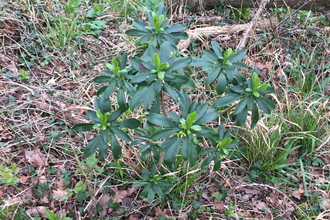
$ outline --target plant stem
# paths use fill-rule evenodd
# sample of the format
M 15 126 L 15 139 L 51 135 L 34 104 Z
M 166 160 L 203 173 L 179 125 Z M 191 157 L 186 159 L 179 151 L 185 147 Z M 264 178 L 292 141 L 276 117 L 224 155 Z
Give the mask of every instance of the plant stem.
M 160 94 L 161 104 L 163 115 L 168 118 L 168 115 L 166 109 L 165 111 L 164 99 L 163 94 L 163 90 L 161 90 Z M 166 152 L 164 151 L 165 152 L 161 152 L 160 155 L 159 161 L 157 165 L 157 169 L 159 170 L 162 165 L 163 164 Z

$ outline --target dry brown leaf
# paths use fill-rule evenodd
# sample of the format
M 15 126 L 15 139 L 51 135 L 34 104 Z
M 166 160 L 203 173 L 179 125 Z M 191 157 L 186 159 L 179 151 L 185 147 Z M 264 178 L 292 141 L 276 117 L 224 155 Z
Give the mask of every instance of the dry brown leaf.
M 226 204 L 222 201 L 218 201 L 213 203 L 211 204 L 213 204 L 212 209 L 215 210 L 220 210 L 220 211 L 224 209 L 225 205 Z
M 262 208 L 267 208 L 267 204 L 264 202 L 262 202 L 258 201 L 255 207 L 260 210 L 264 209 Z
M 165 209 L 162 211 L 160 207 L 161 206 L 156 206 L 155 208 L 154 206 L 155 216 L 159 216 L 160 215 L 166 217 L 167 217 L 167 210 Z
M 130 215 L 128 219 L 129 220 L 139 220 L 139 218 L 132 215 Z
M 101 198 L 100 197 L 99 204 L 103 206 L 103 210 L 101 214 L 102 218 L 104 218 L 106 216 L 107 212 L 107 208 L 108 208 L 107 204 L 110 200 L 111 198 L 109 194 L 104 194 Z
M 298 199 L 299 201 L 301 198 L 301 197 L 304 193 L 304 191 L 305 193 L 303 184 L 302 182 L 299 186 L 299 189 L 297 189 L 291 192 L 292 196 Z
M 34 189 L 30 188 L 25 191 L 25 195 L 28 200 L 32 200 L 33 198 L 33 190 Z
M 37 215 L 39 215 L 44 218 L 46 218 L 45 209 L 47 208 L 44 206 L 37 206 L 39 207 L 34 207 L 30 209 L 27 210 L 26 213 L 31 216 L 34 217 Z
M 123 199 L 127 196 L 128 192 L 125 190 L 120 190 L 118 191 L 117 191 L 115 196 L 113 198 L 114 202 L 118 203 L 122 202 Z
M 67 193 L 64 189 L 60 189 L 60 188 L 55 190 L 54 189 L 53 194 L 54 199 L 55 197 L 59 198 L 60 201 L 63 195 L 64 197 L 64 195 L 67 196 L 69 195 L 68 192 Z
M 20 178 L 20 182 L 24 184 L 26 184 L 28 181 L 30 177 L 28 177 L 24 175 L 23 175 L 18 178 Z
M 48 164 L 47 165 L 46 157 L 41 153 L 39 149 L 38 150 L 30 151 L 25 151 L 25 156 L 28 162 L 32 164 L 36 167 L 47 166 Z

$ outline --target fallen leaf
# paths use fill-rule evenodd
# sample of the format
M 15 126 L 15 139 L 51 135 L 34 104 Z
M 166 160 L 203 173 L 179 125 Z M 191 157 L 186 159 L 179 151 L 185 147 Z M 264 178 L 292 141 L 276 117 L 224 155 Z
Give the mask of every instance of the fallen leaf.
M 107 208 L 108 208 L 107 204 L 110 200 L 111 198 L 109 194 L 104 194 L 101 198 L 100 197 L 99 204 L 103 206 L 103 210 L 101 214 L 102 218 L 104 218 L 106 216 L 107 212 Z
M 166 218 L 167 214 L 167 210 L 165 209 L 162 211 L 160 207 L 161 206 L 156 206 L 155 208 L 154 206 L 155 216 L 160 216 L 158 215 L 165 216 Z
M 24 175 L 23 175 L 18 178 L 20 178 L 20 182 L 24 184 L 26 184 L 28 181 L 30 177 L 28 177 Z
M 212 208 L 214 210 L 220 210 L 220 211 L 224 209 L 225 203 L 222 201 L 217 201 L 219 202 L 214 202 Z
M 299 200 L 300 200 L 302 195 L 303 195 L 305 191 L 304 190 L 304 189 L 302 182 L 299 186 L 299 188 L 291 192 L 292 196 L 298 199 Z
M 132 216 L 134 215 L 130 215 L 128 219 L 129 220 L 139 220 L 139 218 L 137 217 Z
M 59 198 L 60 201 L 63 195 L 64 197 L 64 195 L 67 196 L 69 195 L 68 192 L 67 192 L 64 190 L 59 188 L 59 189 L 53 191 L 53 196 L 55 199 L 55 197 Z
M 39 149 L 38 150 L 30 151 L 25 151 L 25 156 L 28 162 L 32 164 L 37 167 L 46 166 L 48 165 L 46 159 L 46 157 L 41 153 Z
M 267 204 L 264 202 L 262 202 L 258 201 L 255 207 L 260 210 L 262 210 L 262 209 L 267 207 Z
M 34 217 L 37 215 L 39 215 L 44 218 L 46 218 L 47 217 L 45 213 L 45 211 L 46 207 L 44 206 L 37 206 L 39 207 L 34 207 L 30 209 L 27 210 L 26 213 L 31 216 Z
M 125 190 L 121 190 L 117 191 L 114 197 L 113 198 L 113 199 L 115 203 L 119 203 L 122 202 L 123 199 L 127 196 L 128 192 Z
M 34 189 L 30 188 L 25 191 L 25 195 L 28 200 L 32 200 L 33 198 L 33 190 Z

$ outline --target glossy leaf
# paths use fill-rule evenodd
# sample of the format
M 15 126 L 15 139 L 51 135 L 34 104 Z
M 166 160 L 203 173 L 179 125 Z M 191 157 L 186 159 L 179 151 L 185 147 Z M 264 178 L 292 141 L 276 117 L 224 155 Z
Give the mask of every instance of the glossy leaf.
M 98 117 L 97 118 L 96 112 L 91 110 L 87 110 L 86 113 L 87 117 L 94 123 L 101 123 Z
M 211 42 L 212 48 L 217 56 L 220 57 L 222 57 L 222 49 L 220 47 L 218 42 L 214 41 Z
M 190 143 L 190 152 L 188 160 L 190 166 L 192 167 L 196 164 L 198 155 L 197 152 L 197 151 L 194 145 L 190 142 L 189 145 Z
M 251 121 L 252 119 L 251 125 L 251 129 L 253 129 L 256 125 L 259 119 L 259 112 L 257 107 L 255 103 L 252 105 L 252 114 Z
M 221 67 L 218 67 L 212 71 L 208 76 L 206 80 L 206 84 L 209 84 L 213 82 L 218 76 L 221 69 Z
M 223 107 L 228 105 L 236 101 L 240 98 L 241 98 L 241 95 L 231 94 L 231 95 L 219 98 L 218 100 L 214 101 L 213 106 L 214 107 Z
M 182 148 L 181 151 L 182 157 L 184 160 L 188 160 L 190 153 L 190 142 L 188 137 L 185 137 L 182 144 Z
M 165 162 L 169 164 L 171 164 L 175 162 L 176 161 L 176 157 L 178 153 L 181 143 L 181 139 L 177 139 L 173 144 L 168 150 L 166 153 L 165 158 Z
M 165 138 L 179 131 L 181 129 L 177 127 L 172 127 L 174 128 L 168 128 L 160 130 L 154 133 L 151 137 L 151 139 L 155 139 L 156 140 Z
M 193 66 L 209 66 L 213 64 L 213 63 L 207 60 L 200 58 L 196 58 L 194 59 L 193 59 L 190 65 Z
M 148 121 L 149 122 L 156 125 L 166 127 L 177 127 L 177 125 L 175 123 L 164 116 L 159 114 L 151 113 L 149 113 L 146 117 L 146 118 Z
M 207 110 L 205 114 L 194 123 L 194 125 L 200 125 L 205 124 L 214 120 L 219 117 L 219 113 L 216 109 L 212 108 L 208 110 Z
M 231 63 L 237 62 L 238 61 L 244 58 L 246 54 L 247 53 L 243 50 L 238 50 L 235 54 L 228 59 Z
M 72 128 L 72 130 L 77 131 L 88 131 L 93 129 L 94 124 L 92 123 L 81 123 L 79 124 L 75 124 Z
M 87 158 L 93 155 L 100 144 L 103 138 L 102 135 L 100 135 L 96 136 L 92 141 L 90 141 L 84 150 L 84 158 Z
M 116 160 L 120 158 L 121 156 L 121 147 L 116 138 L 114 134 L 111 133 L 110 137 L 111 139 L 111 145 L 112 153 L 115 160 L 116 158 Z
M 141 125 L 139 120 L 132 118 L 128 119 L 126 119 L 120 122 L 119 128 L 120 127 L 121 127 L 133 129 L 140 127 L 140 125 Z
M 238 127 L 239 126 L 243 125 L 246 120 L 247 116 L 247 108 L 245 107 L 244 109 L 240 111 L 241 112 L 237 114 L 235 119 L 235 123 Z
M 219 60 L 218 59 L 218 57 L 213 51 L 209 50 L 203 50 L 204 54 L 208 57 L 215 61 Z
M 217 81 L 216 90 L 218 94 L 218 95 L 222 95 L 225 92 L 227 83 L 225 74 L 224 73 L 220 73 L 220 74 Z

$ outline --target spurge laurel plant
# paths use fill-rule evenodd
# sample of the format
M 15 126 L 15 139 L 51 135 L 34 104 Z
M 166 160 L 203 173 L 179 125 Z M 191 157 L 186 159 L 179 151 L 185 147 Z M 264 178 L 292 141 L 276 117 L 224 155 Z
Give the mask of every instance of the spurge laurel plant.
M 245 55 L 245 51 L 241 50 L 235 52 L 228 48 L 224 53 L 217 42 L 211 42 L 212 50 L 203 50 L 204 54 L 201 58 L 181 57 L 176 47 L 178 40 L 187 38 L 187 34 L 183 31 L 186 27 L 181 24 L 168 27 L 165 6 L 161 6 L 157 13 L 151 12 L 148 15 L 149 24 L 139 20 L 132 22 L 137 29 L 130 29 L 125 33 L 130 36 L 140 36 L 140 42 L 149 41 L 149 46 L 141 57 L 132 57 L 127 65 L 127 53 L 113 58 L 112 62 L 105 65 L 110 69 L 101 71 L 106 75 L 96 76 L 93 82 L 107 84 L 100 88 L 94 101 L 95 111 L 87 110 L 87 116 L 93 123 L 83 123 L 74 125 L 72 129 L 76 131 L 86 131 L 94 129 L 98 132 L 94 139 L 88 143 L 84 150 L 84 158 L 90 157 L 97 152 L 101 160 L 105 159 L 110 151 L 116 161 L 122 157 L 122 146 L 131 141 L 131 146 L 141 145 L 139 160 L 145 161 L 149 158 L 151 173 L 147 169 L 143 170 L 144 178 L 133 185 L 147 187 L 143 192 L 151 203 L 157 193 L 161 199 L 165 198 L 164 194 L 169 188 L 169 182 L 162 175 L 169 171 L 176 171 L 177 167 L 186 166 L 186 170 L 199 166 L 204 170 L 214 160 L 213 171 L 219 170 L 221 166 L 221 160 L 228 155 L 228 149 L 238 145 L 229 136 L 229 132 L 224 131 L 224 126 L 219 124 L 215 126 L 217 131 L 207 124 L 219 118 L 219 111 L 237 101 L 233 116 L 237 125 L 243 126 L 251 109 L 251 129 L 256 125 L 259 119 L 259 108 L 268 115 L 275 107 L 274 103 L 266 96 L 275 90 L 268 84 L 261 84 L 257 69 L 253 69 L 248 81 L 239 70 L 249 68 L 241 62 Z M 204 81 L 217 92 L 218 96 L 213 99 L 202 102 L 190 101 L 186 89 L 193 89 L 195 85 L 189 73 L 183 70 L 188 66 L 202 66 L 208 75 Z M 138 120 L 134 118 L 123 119 L 122 114 L 126 117 L 135 109 L 139 108 L 143 104 L 145 112 L 145 117 Z M 165 107 L 165 101 L 170 97 L 179 105 L 179 110 L 175 112 L 167 111 Z M 109 97 L 113 94 L 117 99 L 116 103 L 111 103 Z M 202 147 L 205 140 L 208 142 L 209 148 Z M 167 171 L 160 169 L 162 165 L 167 166 Z M 206 103 L 212 103 L 211 107 Z M 128 129 L 134 129 L 129 133 Z

